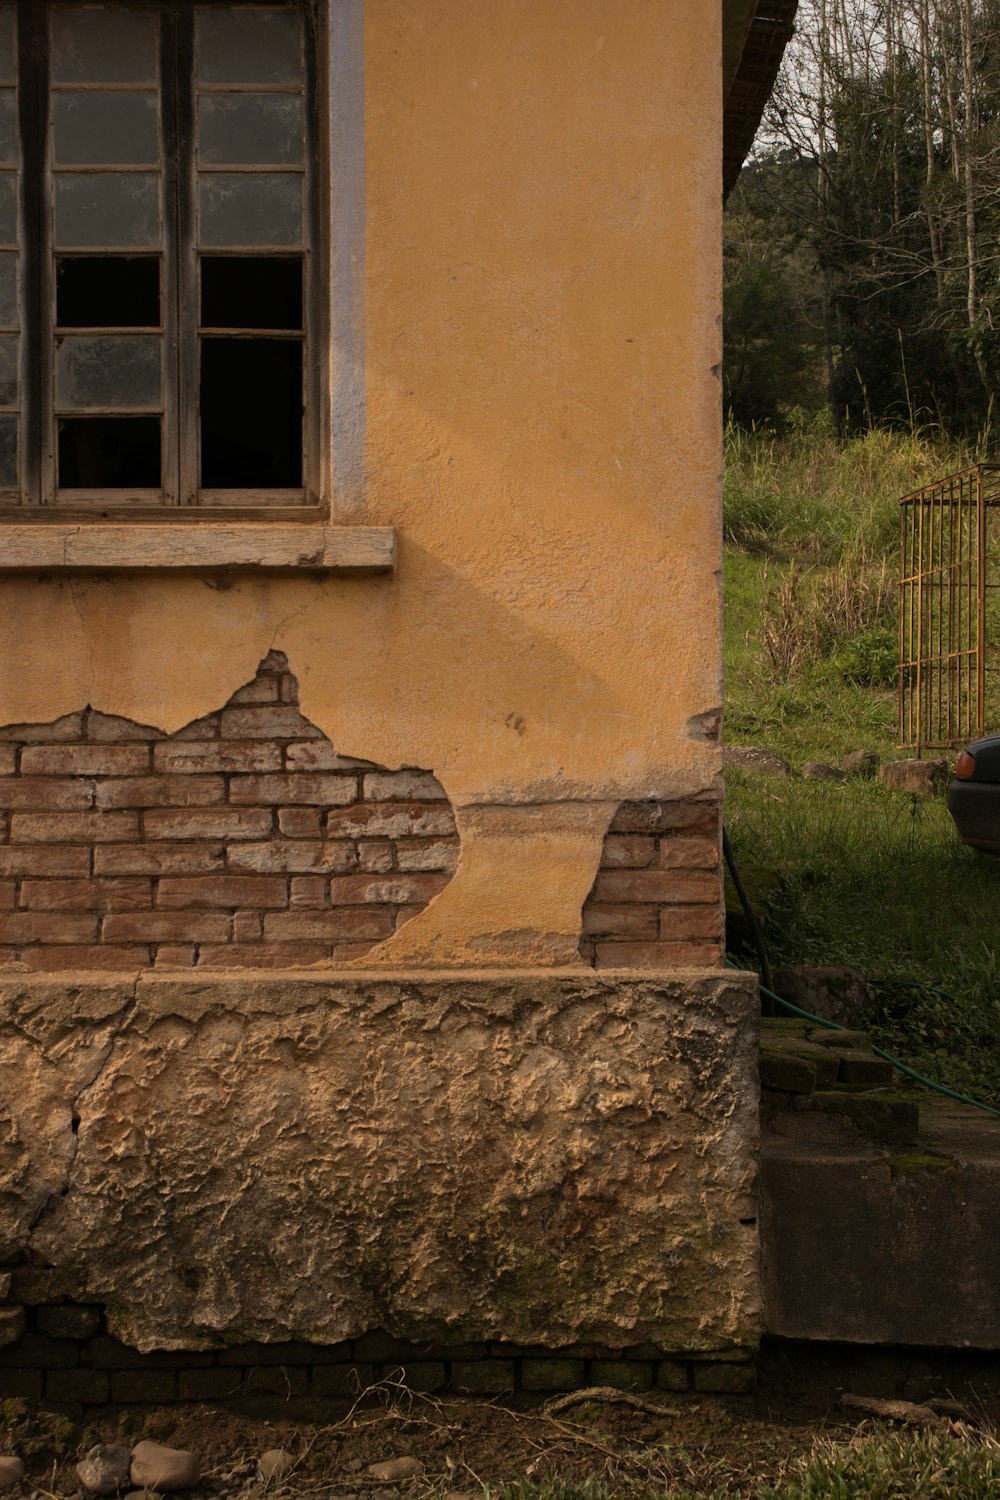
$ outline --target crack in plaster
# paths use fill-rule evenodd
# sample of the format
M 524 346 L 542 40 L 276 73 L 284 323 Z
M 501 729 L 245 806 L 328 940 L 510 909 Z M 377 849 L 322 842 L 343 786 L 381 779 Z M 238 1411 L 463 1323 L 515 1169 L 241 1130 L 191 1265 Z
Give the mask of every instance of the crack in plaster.
M 90 1072 L 70 1099 L 71 1140 L 66 1160 L 63 1181 L 57 1189 L 49 1193 L 32 1216 L 24 1242 L 24 1252 L 30 1256 L 32 1238 L 47 1216 L 71 1191 L 73 1170 L 79 1150 L 79 1133 L 82 1122 L 81 1106 L 85 1104 L 85 1097 L 99 1082 L 109 1063 L 116 1046 L 133 1019 L 139 1002 L 139 987 L 141 974 L 137 972 L 132 979 L 129 998 L 116 1015 L 106 1018 L 104 1022 L 110 1029 L 108 1040 L 95 1061 Z M 7 1027 L 38 1047 L 38 1040 L 22 1030 L 16 1022 L 8 1018 Z

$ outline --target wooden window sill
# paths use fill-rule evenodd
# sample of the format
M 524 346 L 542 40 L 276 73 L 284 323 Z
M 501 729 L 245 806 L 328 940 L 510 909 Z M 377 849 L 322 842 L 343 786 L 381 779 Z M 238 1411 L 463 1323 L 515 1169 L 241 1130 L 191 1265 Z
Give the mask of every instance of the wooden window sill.
M 235 525 L 204 520 L 196 524 L 94 523 L 71 524 L 51 522 L 0 524 L 0 573 L 35 571 L 131 571 L 233 569 L 256 571 L 307 571 L 329 573 L 387 573 L 395 570 L 396 534 L 393 527 L 356 527 L 309 524 L 283 525 L 268 521 Z

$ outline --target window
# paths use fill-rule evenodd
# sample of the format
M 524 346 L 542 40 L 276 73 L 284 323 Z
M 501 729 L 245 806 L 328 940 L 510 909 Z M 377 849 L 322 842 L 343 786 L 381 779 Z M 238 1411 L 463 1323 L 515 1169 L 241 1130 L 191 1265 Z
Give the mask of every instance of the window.
M 293 517 L 317 505 L 323 490 L 318 266 L 321 243 L 316 8 L 309 0 L 229 0 L 134 0 L 116 4 L 85 0 L 0 0 L 0 508 L 25 520 L 46 506 L 62 515 L 161 517 L 169 506 Z

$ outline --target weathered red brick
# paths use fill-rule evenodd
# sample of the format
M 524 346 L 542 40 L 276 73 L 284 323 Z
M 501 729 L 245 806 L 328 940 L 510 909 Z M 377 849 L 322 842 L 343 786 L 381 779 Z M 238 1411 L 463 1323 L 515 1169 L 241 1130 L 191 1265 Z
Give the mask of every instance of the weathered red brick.
M 188 774 L 228 772 L 266 772 L 280 770 L 282 752 L 280 746 L 256 741 L 200 740 L 179 740 L 175 737 L 153 747 L 153 766 L 155 771 Z
M 307 967 L 326 960 L 330 952 L 330 945 L 322 942 L 282 943 L 258 943 L 218 946 L 203 945 L 199 948 L 198 967 L 276 968 Z
M 197 843 L 182 843 L 101 845 L 94 850 L 94 868 L 96 874 L 134 874 L 138 875 L 177 874 L 195 875 L 225 869 L 225 847 L 219 843 L 201 842 Z
M 0 744 L 0 776 L 9 776 L 15 774 L 16 764 L 16 747 L 12 744 Z
M 11 944 L 27 944 L 39 942 L 53 944 L 72 944 L 87 943 L 97 939 L 97 917 L 92 915 L 27 911 L 17 911 L 9 913 L 0 913 L 0 943 Z
M 137 971 L 150 966 L 150 957 L 148 947 L 118 947 L 95 944 L 83 947 L 68 946 L 52 947 L 43 945 L 26 947 L 21 950 L 20 962 L 35 970 L 44 971 L 65 970 Z
M 702 940 L 717 941 L 723 936 L 723 918 L 720 906 L 691 907 L 674 906 L 659 909 L 659 936 L 666 940 Z
M 199 877 L 163 877 L 158 882 L 157 903 L 158 908 L 180 909 L 193 908 L 269 908 L 284 907 L 287 903 L 287 883 L 285 879 L 272 876 L 219 874 Z
M 67 714 L 48 723 L 37 724 L 10 724 L 0 727 L 0 740 L 35 744 L 80 741 L 83 737 L 84 711 L 79 711 Z
M 659 861 L 661 868 L 670 869 L 680 868 L 713 870 L 719 867 L 719 845 L 715 840 L 704 838 L 675 837 L 661 839 Z
M 337 964 L 345 964 L 363 958 L 377 945 L 377 941 L 346 943 L 337 943 L 332 950 L 332 960 Z
M 656 939 L 659 934 L 656 907 L 637 903 L 618 905 L 605 905 L 588 901 L 583 908 L 583 934 L 588 935 L 622 935 L 634 940 Z
M 96 783 L 96 805 L 100 808 L 141 808 L 161 806 L 207 806 L 225 801 L 226 789 L 224 778 L 217 775 L 174 775 L 145 776 L 103 780 Z
M 108 943 L 210 942 L 215 943 L 226 941 L 230 931 L 230 918 L 220 913 L 199 912 L 148 911 L 126 914 L 108 914 L 102 920 L 102 937 Z
M 262 940 L 263 932 L 263 918 L 260 911 L 241 911 L 234 914 L 233 918 L 232 937 L 233 943 L 240 944 L 258 942 Z
M 52 880 L 24 879 L 21 886 L 20 907 L 34 910 L 97 911 L 145 909 L 151 904 L 151 880 L 132 878 L 89 880 Z
M 239 706 L 278 702 L 280 697 L 280 680 L 276 675 L 260 673 L 255 679 L 233 693 L 228 701 L 227 706 Z
M 684 830 L 693 834 L 716 835 L 719 814 L 716 802 L 678 801 L 639 801 L 622 803 L 608 830 L 613 834 L 658 834 Z
M 266 914 L 264 920 L 264 932 L 266 941 L 323 940 L 333 942 L 340 938 L 356 940 L 360 938 L 377 939 L 390 935 L 393 930 L 394 920 L 391 911 L 362 908 L 332 908 L 325 910 L 297 909 Z
M 396 844 L 396 863 L 399 870 L 407 872 L 436 871 L 451 873 L 457 868 L 459 853 L 459 841 L 436 841 L 416 839 L 401 841 Z
M 449 882 L 449 877 L 439 874 L 420 874 L 375 876 L 359 874 L 353 876 L 333 877 L 330 882 L 330 901 L 335 906 L 361 904 L 369 904 L 397 906 L 414 903 L 424 904 L 443 889 Z
M 165 737 L 164 731 L 147 725 L 141 725 L 128 719 L 91 710 L 86 715 L 84 728 L 86 740 L 94 742 L 108 742 L 149 741 L 159 740 Z
M 11 881 L 0 881 L 0 910 L 10 910 L 14 909 L 16 902 L 16 884 Z
M 385 873 L 392 870 L 394 858 L 394 845 L 388 841 L 378 841 L 365 840 L 357 842 L 358 868 L 367 873 Z
M 409 837 L 445 836 L 455 834 L 456 827 L 452 811 L 447 805 L 403 804 L 383 804 L 379 805 L 361 805 L 345 810 L 331 809 L 326 818 L 327 833 L 332 837 L 347 838 L 381 837 L 394 839 Z
M 45 812 L 60 810 L 79 810 L 93 808 L 95 800 L 95 782 L 64 778 L 13 776 L 0 780 L 0 806 L 14 810 L 33 810 Z
M 369 764 L 338 755 L 331 744 L 326 739 L 292 741 L 285 749 L 285 765 L 289 771 L 354 771 L 367 768 Z
M 102 744 L 26 745 L 21 752 L 21 771 L 23 775 L 46 775 L 113 776 L 139 774 L 149 769 L 151 751 L 145 743 L 130 744 Z
M 710 903 L 719 899 L 719 877 L 715 872 L 679 870 L 653 870 L 638 871 L 600 871 L 595 881 L 592 897 L 596 902 L 612 904 L 630 902 L 661 904 Z
M 258 776 L 232 776 L 229 785 L 230 802 L 237 805 L 304 804 L 324 806 L 351 806 L 358 800 L 358 779 L 356 775 L 297 772 Z
M 65 846 L 52 847 L 36 845 L 22 846 L 10 844 L 0 846 L 0 875 L 19 877 L 30 876 L 86 876 L 90 869 L 91 853 L 89 848 Z
M 270 809 L 224 808 L 180 810 L 154 809 L 144 813 L 144 830 L 147 838 L 186 840 L 212 839 L 243 840 L 259 839 L 272 831 L 273 818 Z
M 396 772 L 375 771 L 365 775 L 363 795 L 365 801 L 394 801 L 409 802 L 446 800 L 447 793 L 431 772 L 409 769 Z
M 193 945 L 159 944 L 156 948 L 153 962 L 156 968 L 188 968 L 194 965 L 196 958 L 196 949 Z
M 213 713 L 192 721 L 175 731 L 171 737 L 175 740 L 210 740 L 218 737 L 220 713 Z
M 221 715 L 221 734 L 224 739 L 256 739 L 277 740 L 321 737 L 320 731 L 303 717 L 294 706 L 281 704 L 233 708 L 225 708 Z
M 321 876 L 294 876 L 290 882 L 289 901 L 292 906 L 322 907 L 326 900 L 326 880 Z
M 50 843 L 87 841 L 99 843 L 138 839 L 138 819 L 133 812 L 15 813 L 11 819 L 11 843 Z
M 653 864 L 656 857 L 656 839 L 650 836 L 608 834 L 604 839 L 600 863 L 602 869 L 641 869 Z
M 708 943 L 660 942 L 638 943 L 606 941 L 596 944 L 596 967 L 601 968 L 653 968 L 718 967 L 721 962 L 721 950 L 718 944 Z
M 307 842 L 303 841 L 275 839 L 264 843 L 247 843 L 232 847 L 228 852 L 228 866 L 231 871 L 251 871 L 259 873 L 289 873 L 293 874 L 342 873 L 355 869 L 357 861 L 354 845 L 345 840 Z

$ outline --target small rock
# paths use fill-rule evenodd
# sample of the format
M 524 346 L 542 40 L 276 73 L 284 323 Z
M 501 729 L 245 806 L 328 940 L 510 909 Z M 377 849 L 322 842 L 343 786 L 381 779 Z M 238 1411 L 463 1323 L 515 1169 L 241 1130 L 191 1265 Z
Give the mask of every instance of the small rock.
M 804 778 L 820 781 L 844 781 L 848 779 L 848 773 L 826 763 L 818 762 L 810 762 L 803 765 L 802 774 Z
M 415 1477 L 424 1471 L 424 1464 L 413 1456 L 401 1456 L 392 1460 L 370 1465 L 367 1471 L 372 1478 L 385 1482 L 392 1483 Z
M 143 1440 L 132 1449 L 131 1464 L 131 1481 L 136 1487 L 169 1491 L 191 1488 L 198 1484 L 201 1476 L 201 1465 L 197 1457 L 188 1451 L 169 1447 L 150 1440 Z
M 877 774 L 880 762 L 880 758 L 877 752 L 870 750 L 862 749 L 850 753 L 845 757 L 842 763 L 843 770 L 849 775 L 868 779 L 874 778 Z
M 879 770 L 879 777 L 885 788 L 931 798 L 947 781 L 949 776 L 949 763 L 941 759 L 928 760 L 908 759 L 884 763 Z
M 296 1460 L 293 1454 L 281 1448 L 269 1450 L 262 1454 L 258 1462 L 258 1474 L 265 1482 L 283 1478 L 294 1468 Z
M 128 1482 L 130 1474 L 131 1452 L 128 1448 L 116 1445 L 96 1444 L 76 1466 L 76 1473 L 85 1490 L 96 1495 L 107 1496 L 115 1493 Z
M 123 1498 L 123 1500 L 161 1500 L 160 1495 L 155 1490 L 147 1489 L 130 1490 Z
M 360 1473 L 363 1466 L 361 1459 L 354 1458 L 348 1461 L 345 1466 L 347 1472 L 355 1474 Z
M 0 1489 L 8 1488 L 20 1482 L 24 1474 L 24 1466 L 22 1461 L 14 1456 L 0 1456 Z
M 723 767 L 748 770 L 760 773 L 787 777 L 792 774 L 790 765 L 775 753 L 765 748 L 750 746 L 725 746 L 722 753 Z

